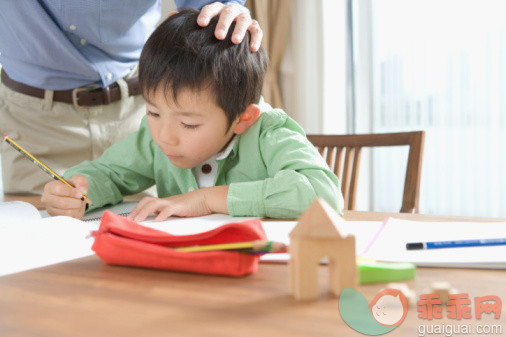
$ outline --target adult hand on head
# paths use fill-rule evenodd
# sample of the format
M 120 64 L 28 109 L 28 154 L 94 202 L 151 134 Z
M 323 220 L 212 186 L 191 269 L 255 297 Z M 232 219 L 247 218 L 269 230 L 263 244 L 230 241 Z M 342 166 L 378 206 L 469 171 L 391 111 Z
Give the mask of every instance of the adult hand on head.
M 225 5 L 220 2 L 215 2 L 203 7 L 197 19 L 198 24 L 202 27 L 207 26 L 213 17 L 219 16 L 219 20 L 215 32 L 216 38 L 222 40 L 226 38 L 228 32 L 232 22 L 236 21 L 236 25 L 231 38 L 233 43 L 238 44 L 242 42 L 247 31 L 249 31 L 251 36 L 250 45 L 250 49 L 254 52 L 259 50 L 263 34 L 263 33 L 257 21 L 252 19 L 249 14 L 240 10 L 239 5 Z

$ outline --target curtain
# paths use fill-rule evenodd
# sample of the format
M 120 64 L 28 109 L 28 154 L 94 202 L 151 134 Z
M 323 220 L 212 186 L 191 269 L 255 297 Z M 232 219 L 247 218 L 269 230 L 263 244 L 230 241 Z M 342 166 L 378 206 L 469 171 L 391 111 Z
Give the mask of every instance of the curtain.
M 263 36 L 262 45 L 268 54 L 270 61 L 270 66 L 266 74 L 262 94 L 268 103 L 277 108 L 284 108 L 283 99 L 281 92 L 279 78 L 280 67 L 284 52 L 290 25 L 290 13 L 292 0 L 250 0 L 246 2 L 246 6 L 250 9 L 252 18 L 256 19 L 263 31 Z
M 356 72 L 371 68 L 369 76 L 357 76 L 357 88 L 357 106 L 370 99 L 370 109 L 357 109 L 357 132 L 391 132 L 417 130 L 426 130 L 420 197 L 420 213 L 506 218 L 506 153 L 504 149 L 506 142 L 506 24 L 504 18 L 505 1 L 501 0 L 480 1 L 440 0 L 382 0 L 373 2 L 363 11 L 358 11 L 358 36 L 368 36 L 369 40 L 356 44 Z M 390 211 L 395 208 L 402 193 L 405 152 L 394 153 L 390 148 L 373 154 L 372 191 L 372 209 L 376 211 Z M 361 27 L 369 33 L 360 35 Z M 360 94 L 371 89 L 369 96 Z M 368 2 L 360 1 L 359 6 Z

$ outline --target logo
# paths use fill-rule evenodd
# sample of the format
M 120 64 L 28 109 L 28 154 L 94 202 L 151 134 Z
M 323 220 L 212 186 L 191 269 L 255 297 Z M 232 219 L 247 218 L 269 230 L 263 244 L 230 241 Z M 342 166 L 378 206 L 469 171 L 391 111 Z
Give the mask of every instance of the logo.
M 363 295 L 357 291 L 345 287 L 340 296 L 339 303 L 339 311 L 341 316 L 348 326 L 361 333 L 367 335 L 379 335 L 387 333 L 393 330 L 403 322 L 407 312 L 407 302 L 406 298 L 399 290 L 393 289 L 385 289 L 378 293 L 369 305 Z

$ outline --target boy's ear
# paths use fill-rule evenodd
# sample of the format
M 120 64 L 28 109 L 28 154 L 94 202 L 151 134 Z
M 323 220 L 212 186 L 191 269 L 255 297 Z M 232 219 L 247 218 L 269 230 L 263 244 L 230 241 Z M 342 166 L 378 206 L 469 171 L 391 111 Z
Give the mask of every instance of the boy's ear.
M 254 104 L 249 104 L 251 105 L 248 105 L 244 112 L 238 117 L 238 121 L 234 128 L 234 133 L 237 134 L 241 134 L 244 132 L 252 125 L 256 122 L 260 115 L 260 109 L 258 105 Z

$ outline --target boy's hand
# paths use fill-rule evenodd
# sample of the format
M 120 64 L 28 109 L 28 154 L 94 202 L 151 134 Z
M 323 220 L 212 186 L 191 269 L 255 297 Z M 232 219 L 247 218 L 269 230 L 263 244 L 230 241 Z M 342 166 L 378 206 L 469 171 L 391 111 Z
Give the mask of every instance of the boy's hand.
M 82 194 L 87 194 L 88 190 L 88 181 L 84 176 L 76 175 L 67 181 L 76 187 L 73 188 L 68 186 L 60 181 L 54 180 L 45 185 L 43 194 L 41 200 L 44 204 L 49 215 L 54 216 L 61 215 L 73 217 L 79 219 L 84 215 L 86 203 L 92 203 L 87 199 L 84 201 L 81 200 Z
M 249 31 L 251 36 L 250 49 L 254 52 L 259 50 L 263 34 L 263 33 L 257 21 L 252 19 L 249 14 L 241 11 L 237 5 L 225 5 L 220 2 L 215 2 L 203 7 L 197 19 L 198 24 L 202 27 L 207 26 L 212 18 L 219 15 L 219 19 L 215 33 L 216 38 L 221 40 L 225 39 L 233 21 L 236 21 L 236 25 L 231 39 L 233 43 L 238 44 L 242 42 L 247 31 Z
M 149 215 L 153 213 L 157 214 L 155 221 L 162 221 L 171 216 L 188 217 L 197 217 L 211 214 L 215 212 L 220 213 L 228 213 L 226 206 L 226 199 L 228 192 L 228 186 L 214 186 L 216 187 L 205 188 L 182 194 L 164 198 L 145 197 L 139 202 L 129 215 L 128 218 L 137 222 L 144 221 Z

